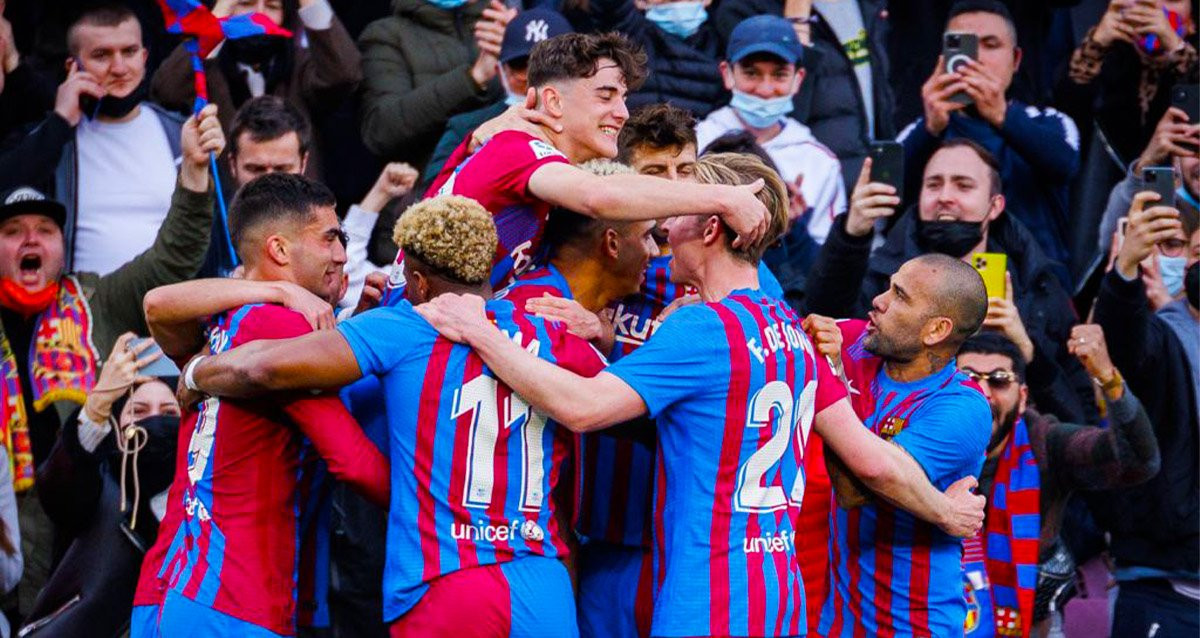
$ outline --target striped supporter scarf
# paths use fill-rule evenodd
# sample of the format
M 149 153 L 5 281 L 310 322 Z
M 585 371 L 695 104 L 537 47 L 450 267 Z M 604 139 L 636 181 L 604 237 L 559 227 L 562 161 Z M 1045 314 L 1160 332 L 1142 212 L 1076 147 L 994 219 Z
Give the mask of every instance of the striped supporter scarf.
M 41 412 L 54 402 L 65 399 L 82 405 L 96 380 L 98 354 L 92 342 L 93 319 L 79 281 L 69 274 L 61 279 L 57 299 L 37 317 L 28 362 L 35 411 Z M 22 390 L 17 358 L 6 335 L 0 335 L 0 411 L 0 441 L 8 451 L 15 491 L 22 492 L 33 486 L 35 468 L 29 433 L 27 411 Z
M 1034 594 L 1038 573 L 1040 518 L 1040 476 L 1025 422 L 1022 417 L 1014 425 L 1012 433 L 999 460 L 988 506 L 983 534 L 964 541 L 964 586 L 968 609 L 965 633 L 972 638 L 995 636 L 1028 638 L 1033 621 Z

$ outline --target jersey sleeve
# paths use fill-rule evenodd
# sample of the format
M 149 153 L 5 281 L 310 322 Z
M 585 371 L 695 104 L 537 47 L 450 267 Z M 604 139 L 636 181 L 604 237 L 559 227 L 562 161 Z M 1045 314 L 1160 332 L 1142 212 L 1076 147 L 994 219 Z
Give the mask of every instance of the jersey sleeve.
M 336 395 L 326 395 L 315 397 L 302 397 L 285 403 L 282 410 L 312 442 L 318 453 L 326 462 L 330 473 L 339 480 L 346 483 L 376 505 L 386 508 L 389 502 L 390 482 L 388 462 L 379 450 L 367 437 Z
M 711 309 L 702 305 L 683 307 L 668 319 L 642 346 L 607 369 L 637 392 L 646 404 L 650 417 L 655 418 L 666 408 L 728 378 L 730 365 L 728 346 L 723 340 L 718 343 L 711 335 L 724 335 L 724 329 Z
M 283 339 L 297 337 L 311 332 L 312 328 L 300 313 L 278 305 L 263 304 L 251 307 L 238 323 L 238 327 L 233 336 L 231 345 L 235 346 L 259 339 Z
M 521 132 L 507 131 L 498 134 L 477 152 L 478 156 L 468 160 L 455 178 L 453 185 L 453 193 L 468 195 L 486 193 L 498 204 L 505 205 L 527 198 L 529 178 L 541 167 L 553 163 L 570 163 L 564 154 L 550 144 Z
M 893 438 L 893 442 L 901 446 L 920 464 L 932 483 L 940 489 L 945 489 L 950 483 L 969 474 L 978 476 L 991 432 L 992 412 L 986 399 L 979 391 L 964 387 L 927 401 L 910 416 L 908 425 Z
M 825 356 L 816 352 L 817 384 L 818 382 L 814 414 L 819 413 L 839 400 L 848 396 L 845 384 L 838 376 L 834 374 Z
M 593 377 L 605 368 L 607 364 L 606 358 L 589 342 L 582 338 L 568 332 L 563 325 L 559 330 L 559 336 L 556 340 L 553 352 L 558 366 L 585 377 Z
M 407 301 L 402 301 L 398 306 L 372 309 L 339 324 L 337 328 L 349 344 L 363 376 L 384 374 L 411 357 L 417 355 L 414 345 L 421 335 L 433 336 L 433 328 L 418 315 Z

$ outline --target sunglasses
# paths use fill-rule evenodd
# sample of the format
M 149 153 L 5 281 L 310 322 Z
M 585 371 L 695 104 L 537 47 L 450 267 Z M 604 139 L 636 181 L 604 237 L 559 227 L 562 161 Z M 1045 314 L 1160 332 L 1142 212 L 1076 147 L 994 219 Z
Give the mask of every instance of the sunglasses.
M 962 372 L 978 383 L 986 382 L 990 387 L 999 390 L 1004 390 L 1017 381 L 1017 378 L 1014 372 L 1007 370 L 1000 369 L 992 371 L 988 373 L 982 373 L 969 368 L 962 368 Z

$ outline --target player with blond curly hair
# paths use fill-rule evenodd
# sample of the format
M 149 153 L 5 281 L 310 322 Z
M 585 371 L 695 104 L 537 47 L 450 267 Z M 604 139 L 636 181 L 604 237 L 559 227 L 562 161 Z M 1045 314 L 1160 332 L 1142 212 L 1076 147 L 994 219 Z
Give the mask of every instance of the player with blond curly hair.
M 408 300 L 393 306 L 373 309 L 340 324 L 335 331 L 321 331 L 296 339 L 251 343 L 205 359 L 191 368 L 191 383 L 203 393 L 237 398 L 284 390 L 337 388 L 371 374 L 379 378 L 384 390 L 392 476 L 383 589 L 384 616 L 394 636 L 455 635 L 577 635 L 573 591 L 563 560 L 569 549 L 555 504 L 561 469 L 570 449 L 569 433 L 533 409 L 494 376 L 472 350 L 443 338 L 416 312 Z M 481 205 L 462 197 L 443 195 L 409 207 L 397 224 L 394 238 L 406 254 L 405 271 L 410 301 L 420 303 L 447 292 L 490 298 L 489 279 L 497 239 L 492 217 Z M 560 324 L 525 315 L 506 300 L 486 301 L 488 318 L 523 350 L 586 377 L 600 371 L 605 361 L 593 348 Z

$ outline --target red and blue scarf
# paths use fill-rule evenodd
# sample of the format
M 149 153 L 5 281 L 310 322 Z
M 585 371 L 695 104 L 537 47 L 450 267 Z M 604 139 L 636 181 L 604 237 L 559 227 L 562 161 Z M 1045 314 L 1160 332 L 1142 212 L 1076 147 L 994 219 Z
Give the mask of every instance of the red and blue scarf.
M 1022 417 L 1014 424 L 1012 433 L 999 459 L 987 509 L 983 535 L 964 541 L 965 592 L 969 611 L 965 631 L 971 638 L 994 636 L 1028 638 L 1033 622 L 1034 595 L 1038 574 L 1040 523 L 1040 476 L 1025 422 Z

